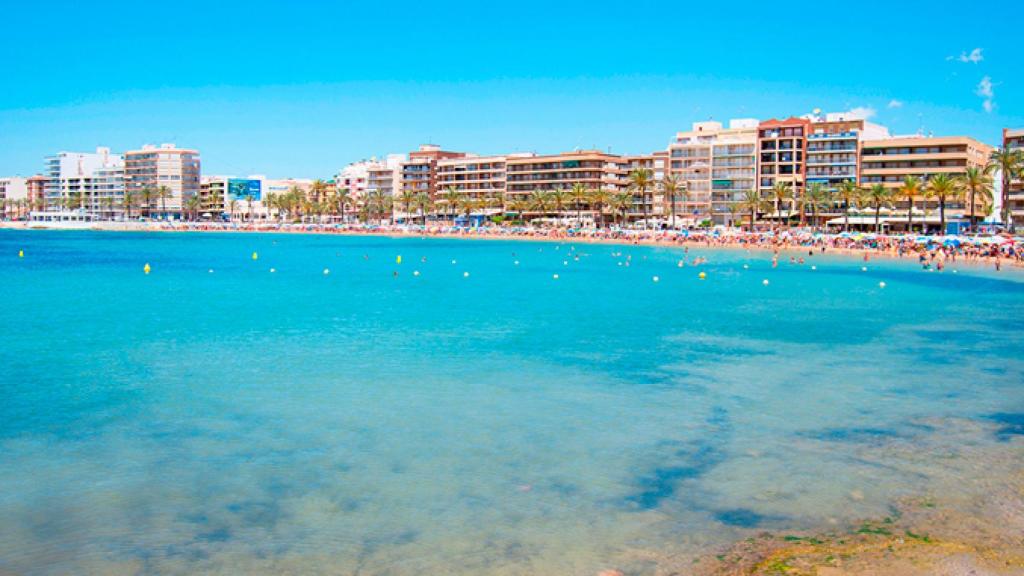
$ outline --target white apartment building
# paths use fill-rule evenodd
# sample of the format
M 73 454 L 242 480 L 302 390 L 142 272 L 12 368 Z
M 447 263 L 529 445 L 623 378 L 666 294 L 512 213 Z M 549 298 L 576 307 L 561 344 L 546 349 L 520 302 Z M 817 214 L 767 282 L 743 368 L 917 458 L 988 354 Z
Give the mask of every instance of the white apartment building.
M 121 155 L 111 153 L 108 147 L 98 147 L 94 153 L 68 152 L 60 152 L 46 158 L 44 175 L 48 178 L 44 188 L 45 205 L 46 211 L 57 212 L 68 209 L 82 209 L 95 216 L 121 214 L 124 200 L 124 179 L 125 163 Z

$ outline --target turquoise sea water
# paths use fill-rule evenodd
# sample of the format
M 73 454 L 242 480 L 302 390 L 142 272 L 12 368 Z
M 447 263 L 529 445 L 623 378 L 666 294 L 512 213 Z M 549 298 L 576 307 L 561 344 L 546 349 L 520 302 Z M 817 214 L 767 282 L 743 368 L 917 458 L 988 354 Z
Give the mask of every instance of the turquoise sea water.
M 1020 431 L 1024 402 L 1024 284 L 1016 271 L 924 272 L 911 263 L 873 262 L 815 254 L 804 266 L 782 262 L 773 270 L 767 253 L 514 242 L 264 235 L 7 232 L 0 237 L 0 568 L 18 574 L 593 574 L 608 567 L 642 575 L 758 531 L 807 529 L 885 513 L 895 498 L 957 484 L 985 471 L 944 463 L 949 422 L 977 422 L 975 442 L 998 447 Z M 676 265 L 699 254 L 710 261 L 700 268 Z

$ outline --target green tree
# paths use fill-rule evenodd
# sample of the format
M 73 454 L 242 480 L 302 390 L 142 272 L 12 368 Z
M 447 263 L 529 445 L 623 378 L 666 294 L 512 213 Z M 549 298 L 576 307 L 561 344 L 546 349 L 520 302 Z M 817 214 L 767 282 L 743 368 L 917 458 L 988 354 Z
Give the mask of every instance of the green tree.
M 664 194 L 669 207 L 671 227 L 675 230 L 676 224 L 676 207 L 677 199 L 681 196 L 685 200 L 688 195 L 686 184 L 677 176 L 673 174 L 667 174 L 659 184 Z
M 958 180 L 945 173 L 941 173 L 931 176 L 927 182 L 926 187 L 932 196 L 938 200 L 940 216 L 940 234 L 945 234 L 945 210 L 947 201 L 956 201 L 962 197 L 963 191 Z
M 901 198 L 906 200 L 908 205 L 908 220 L 907 231 L 912 233 L 913 221 L 913 213 L 915 198 L 922 195 L 922 182 L 920 178 L 910 175 L 906 175 L 901 184 L 895 191 L 895 198 Z
M 1011 232 L 1016 231 L 1009 205 L 1009 194 L 1011 183 L 1014 178 L 1020 178 L 1024 173 L 1024 150 L 1011 150 L 1007 148 L 1001 148 L 992 152 L 985 170 L 990 173 L 997 171 L 1001 172 L 1001 221 L 1009 228 Z
M 599 188 L 589 191 L 589 196 L 588 203 L 595 212 L 595 225 L 600 228 L 604 223 L 604 208 L 608 206 L 612 199 L 612 194 L 607 190 Z
M 590 191 L 582 182 L 575 182 L 572 186 L 569 192 L 572 201 L 575 206 L 577 214 L 577 226 L 582 227 L 582 215 L 583 207 L 589 199 Z
M 819 209 L 828 209 L 833 203 L 832 194 L 829 188 L 821 182 L 814 182 L 807 188 L 806 195 L 806 202 L 811 208 L 812 217 L 811 220 L 811 225 L 815 228 L 819 226 L 818 217 Z
M 637 169 L 630 172 L 628 176 L 628 189 L 640 196 L 644 218 L 644 229 L 647 229 L 650 223 L 648 197 L 652 188 L 655 184 L 652 171 L 647 169 Z
M 993 201 L 993 179 L 984 169 L 980 169 L 976 167 L 968 167 L 963 175 L 959 177 L 959 186 L 967 195 L 967 200 L 969 204 L 969 220 L 972 227 L 976 224 L 975 204 L 979 199 L 985 206 Z
M 864 189 L 862 198 L 866 204 L 874 208 L 875 218 L 875 229 L 876 233 L 880 233 L 880 211 L 883 206 L 889 206 L 893 196 L 892 192 L 881 183 L 877 183 L 868 188 Z
M 861 190 L 854 181 L 848 180 L 844 180 L 839 186 L 837 190 L 838 197 L 842 200 L 844 217 L 844 231 L 849 231 L 849 213 L 853 204 L 858 201 L 861 195 Z
M 550 192 L 539 189 L 535 189 L 530 195 L 529 201 L 530 211 L 538 212 L 543 219 L 550 211 L 553 199 Z
M 744 194 L 744 198 L 741 203 L 745 212 L 749 211 L 751 231 L 753 231 L 755 226 L 758 212 L 764 211 L 771 204 L 765 201 L 757 190 L 747 190 Z
M 792 187 L 789 182 L 776 180 L 771 189 L 771 196 L 773 200 L 775 212 L 780 226 L 783 220 L 782 215 L 782 208 L 787 201 L 792 201 L 793 196 Z

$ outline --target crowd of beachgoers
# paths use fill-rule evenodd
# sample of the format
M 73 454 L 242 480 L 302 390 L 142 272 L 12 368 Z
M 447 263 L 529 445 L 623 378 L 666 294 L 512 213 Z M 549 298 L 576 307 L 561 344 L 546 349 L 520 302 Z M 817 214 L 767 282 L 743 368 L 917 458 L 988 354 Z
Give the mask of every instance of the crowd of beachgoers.
M 964 235 L 880 234 L 856 232 L 825 232 L 806 229 L 770 229 L 753 231 L 723 227 L 676 230 L 668 229 L 649 230 L 614 227 L 592 228 L 512 226 L 487 225 L 474 227 L 447 225 L 340 224 L 256 222 L 183 222 L 151 221 L 147 222 L 92 222 L 87 228 L 95 230 L 249 232 L 400 236 L 598 242 L 621 244 L 770 250 L 777 254 L 805 250 L 811 253 L 856 253 L 866 259 L 875 256 L 916 259 L 923 267 L 941 270 L 951 262 L 971 262 L 989 265 L 998 270 L 1004 265 L 1024 266 L 1024 236 L 1015 236 L 1008 233 Z M 4 223 L 7 228 L 39 227 L 37 223 Z

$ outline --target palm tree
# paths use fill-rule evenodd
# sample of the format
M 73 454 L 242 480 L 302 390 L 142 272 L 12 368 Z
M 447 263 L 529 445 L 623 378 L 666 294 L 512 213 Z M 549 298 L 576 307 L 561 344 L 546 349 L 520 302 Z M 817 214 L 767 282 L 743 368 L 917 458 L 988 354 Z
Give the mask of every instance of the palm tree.
M 976 200 L 980 199 L 986 205 L 992 201 L 993 197 L 993 180 L 984 169 L 980 169 L 976 167 L 968 167 L 963 175 L 959 177 L 959 184 L 961 189 L 967 193 L 970 210 L 969 221 L 972 227 L 975 225 L 975 206 Z
M 818 215 L 819 208 L 826 208 L 832 204 L 832 195 L 827 186 L 820 182 L 813 182 L 807 189 L 806 193 L 807 203 L 811 206 L 812 217 L 811 224 L 813 228 L 817 227 Z
M 131 210 L 133 206 L 137 201 L 136 196 L 134 192 L 130 190 L 126 190 L 123 195 L 122 204 L 126 214 L 126 220 L 131 220 Z
M 583 206 L 589 198 L 590 190 L 581 182 L 577 182 L 572 185 L 569 193 L 576 208 L 577 216 L 577 226 L 582 227 L 582 214 Z
M 628 176 L 628 189 L 639 194 L 642 204 L 642 209 L 644 216 L 644 229 L 647 229 L 649 222 L 649 211 L 647 199 L 649 191 L 654 184 L 653 175 L 652 171 L 647 169 L 637 169 L 630 172 Z
M 82 202 L 83 197 L 81 192 L 77 191 L 70 191 L 65 200 L 65 205 L 66 209 L 71 210 L 75 208 L 81 208 Z
M 238 199 L 232 198 L 229 203 L 229 208 L 230 220 L 234 222 L 234 216 L 238 203 Z
M 321 179 L 315 179 L 310 185 L 310 196 L 312 201 L 318 203 L 322 200 L 327 188 L 327 183 Z
M 895 198 L 903 198 L 907 200 L 908 206 L 908 220 L 907 231 L 912 232 L 914 202 L 915 198 L 922 195 L 922 182 L 920 178 L 910 175 L 904 177 L 901 186 L 895 190 Z
M 747 190 L 744 194 L 744 198 L 741 204 L 745 210 L 749 210 L 751 231 L 753 231 L 756 221 L 757 213 L 765 208 L 766 202 L 761 198 L 760 193 L 756 190 Z
M 570 192 L 563 188 L 554 188 L 550 193 L 550 197 L 556 218 L 561 219 L 563 216 L 563 210 L 571 201 L 571 196 Z
M 279 209 L 279 195 L 272 192 L 267 192 L 264 196 L 263 202 L 267 212 L 267 217 L 268 219 Z
M 688 194 L 685 182 L 681 180 L 674 174 L 669 174 L 664 177 L 660 183 L 661 187 L 669 206 L 671 221 L 671 227 L 675 230 L 676 220 L 676 201 L 679 196 L 684 197 L 684 203 Z
M 939 203 L 940 219 L 940 233 L 945 235 L 945 208 L 947 200 L 951 201 L 955 201 L 962 197 L 963 191 L 958 180 L 945 173 L 941 173 L 935 175 L 930 178 L 926 186 L 933 197 L 937 199 Z
M 451 215 L 451 222 L 454 224 L 455 217 L 460 206 L 461 206 L 464 195 L 463 193 L 453 186 L 449 186 L 444 190 L 442 203 L 444 207 L 445 216 Z
M 996 171 L 1001 171 L 1001 219 L 1011 232 L 1015 232 L 1015 226 L 1009 206 L 1009 193 L 1012 179 L 1024 176 L 1024 150 L 1011 150 L 1007 148 L 994 150 L 991 154 L 985 170 L 989 173 Z
M 429 194 L 425 192 L 421 192 L 415 195 L 415 202 L 423 219 L 424 227 L 426 224 L 428 212 L 432 210 L 434 204 Z
M 613 194 L 610 204 L 613 211 L 613 219 L 616 214 L 621 213 L 623 224 L 628 218 L 628 214 L 634 203 L 634 197 L 632 193 L 628 192 L 619 192 Z
M 143 208 L 145 217 L 150 217 L 151 215 L 153 201 L 156 195 L 156 191 L 148 186 L 142 189 L 141 194 L 142 208 Z
M 589 191 L 589 198 L 588 203 L 595 212 L 595 225 L 600 228 L 603 223 L 603 213 L 604 207 L 608 206 L 612 199 L 612 194 L 607 190 L 598 188 Z
M 190 214 L 189 219 L 196 221 L 201 204 L 201 198 L 197 195 L 193 195 L 186 200 L 184 208 L 187 214 Z
M 535 189 L 530 195 L 529 202 L 531 212 L 532 211 L 539 212 L 541 217 L 545 217 L 550 210 L 553 199 L 550 192 L 539 189 Z
M 344 223 L 346 219 L 346 206 L 352 203 L 353 199 L 350 189 L 346 188 L 341 188 L 337 190 L 334 199 L 339 210 L 342 223 Z
M 160 200 L 161 206 L 161 211 L 163 214 L 163 218 L 167 220 L 166 203 L 166 199 L 172 197 L 171 190 L 166 186 L 160 185 L 157 190 L 156 193 L 157 198 Z
M 791 184 L 789 182 L 777 180 L 773 185 L 771 190 L 771 194 L 774 204 L 776 214 L 780 227 L 782 222 L 782 206 L 787 200 L 791 200 L 793 196 Z
M 876 233 L 880 233 L 880 211 L 883 206 L 888 206 L 892 198 L 892 192 L 881 183 L 877 183 L 872 186 L 864 190 L 862 197 L 866 204 L 873 207 L 875 211 L 875 229 Z
M 253 193 L 247 190 L 245 198 L 247 205 L 247 215 L 250 222 L 252 222 L 254 218 L 253 217 L 252 205 L 255 198 Z
M 417 198 L 416 192 L 410 189 L 405 189 L 399 194 L 398 201 L 403 208 L 403 211 L 405 215 L 406 223 L 408 225 L 409 216 L 412 207 L 415 203 Z
M 854 181 L 849 180 L 845 180 L 838 186 L 837 193 L 839 197 L 843 202 L 844 208 L 844 231 L 849 231 L 849 212 L 852 204 L 860 198 L 861 190 Z

